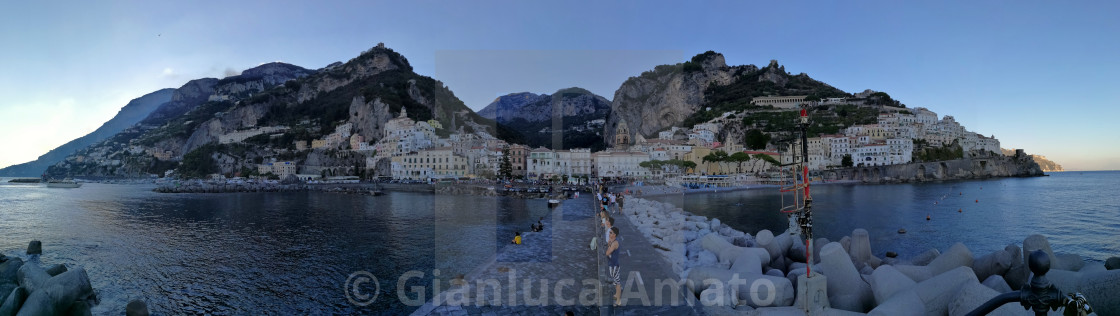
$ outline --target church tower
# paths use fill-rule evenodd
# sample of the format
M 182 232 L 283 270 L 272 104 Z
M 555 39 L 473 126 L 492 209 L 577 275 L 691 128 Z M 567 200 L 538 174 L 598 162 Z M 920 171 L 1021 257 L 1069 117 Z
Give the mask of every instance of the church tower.
M 626 148 L 630 145 L 631 141 L 630 136 L 630 132 L 626 123 L 625 120 L 620 120 L 616 128 L 615 135 L 614 146 L 617 148 Z

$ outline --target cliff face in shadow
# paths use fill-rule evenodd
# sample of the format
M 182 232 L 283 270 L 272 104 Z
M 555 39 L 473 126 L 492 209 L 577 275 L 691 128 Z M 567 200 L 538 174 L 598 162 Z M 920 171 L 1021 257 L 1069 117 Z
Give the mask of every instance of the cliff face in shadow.
M 945 180 L 979 179 L 999 177 L 1029 177 L 1046 175 L 1030 155 L 1023 154 L 1014 156 L 994 155 L 986 157 L 978 157 L 941 161 L 879 166 L 846 168 L 821 171 L 822 178 L 826 180 L 854 180 L 872 183 L 890 183 L 936 181 Z

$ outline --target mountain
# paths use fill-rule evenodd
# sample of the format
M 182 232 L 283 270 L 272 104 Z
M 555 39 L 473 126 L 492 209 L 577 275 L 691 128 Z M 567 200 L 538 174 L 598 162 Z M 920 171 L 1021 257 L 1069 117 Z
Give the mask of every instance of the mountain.
M 615 132 L 620 122 L 624 122 L 633 136 L 639 134 L 647 138 L 656 137 L 656 133 L 674 126 L 688 127 L 711 120 L 728 111 L 746 110 L 751 107 L 750 98 L 762 96 L 807 95 L 818 97 L 849 96 L 849 94 L 814 79 L 805 74 L 791 75 L 775 60 L 762 69 L 754 65 L 727 66 L 723 54 L 709 51 L 692 57 L 689 61 L 672 65 L 661 65 L 636 77 L 629 77 L 616 92 L 611 105 L 611 114 L 604 129 L 605 141 L 613 145 Z
M 192 81 L 177 90 L 171 101 L 153 113 L 135 128 L 124 131 L 111 139 L 82 150 L 47 170 L 51 176 L 80 176 L 131 177 L 160 174 L 172 168 L 184 175 L 228 174 L 252 170 L 266 158 L 310 164 L 328 174 L 344 167 L 353 172 L 366 162 L 365 158 L 331 154 L 327 151 L 298 150 L 295 142 L 323 139 L 341 126 L 351 126 L 350 131 L 370 142 L 381 139 L 386 122 L 404 112 L 414 121 L 431 121 L 437 135 L 445 136 L 460 132 L 517 141 L 518 134 L 471 111 L 442 82 L 415 73 L 405 57 L 380 44 L 343 63 L 335 63 L 314 71 L 286 64 L 266 64 L 244 71 L 241 75 L 222 79 L 205 78 Z M 221 137 L 239 137 L 244 140 L 227 144 L 219 142 Z
M 596 151 L 605 147 L 600 134 L 606 118 L 610 112 L 610 101 L 585 89 L 575 87 L 559 90 L 552 94 L 535 94 L 527 92 L 509 94 L 498 98 L 477 113 L 481 116 L 490 119 L 519 133 L 525 144 L 534 147 L 542 146 L 553 149 L 590 148 Z
M 1037 163 L 1043 172 L 1059 172 L 1064 171 L 1063 167 L 1059 164 L 1055 162 L 1050 160 L 1044 156 L 1040 155 L 1030 155 L 1031 159 L 1036 163 Z M 1002 154 L 1007 156 L 1011 156 L 1015 155 L 1015 150 L 1011 149 L 1001 148 Z
M 81 149 L 108 138 L 146 118 L 158 108 L 170 101 L 175 90 L 169 88 L 155 91 L 132 100 L 118 111 L 116 115 L 93 132 L 68 142 L 42 155 L 33 161 L 0 169 L 0 176 L 11 177 L 38 177 L 50 166 L 62 161 L 67 156 Z

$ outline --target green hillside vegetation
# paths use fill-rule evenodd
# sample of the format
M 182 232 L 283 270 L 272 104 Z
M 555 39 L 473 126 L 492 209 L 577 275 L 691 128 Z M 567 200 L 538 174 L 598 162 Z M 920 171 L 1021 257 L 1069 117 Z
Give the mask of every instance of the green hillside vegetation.
M 750 105 L 750 101 L 756 97 L 771 96 L 807 95 L 814 98 L 843 97 L 850 97 L 848 93 L 811 78 L 804 73 L 791 76 L 780 69 L 774 69 L 788 80 L 785 85 L 779 85 L 770 81 L 759 79 L 775 65 L 770 65 L 756 71 L 738 74 L 736 79 L 728 85 L 711 85 L 705 91 L 706 107 L 711 107 L 710 111 L 698 111 L 684 120 L 683 125 L 690 128 L 695 125 L 715 118 L 725 112 L 734 111 L 771 109 L 773 108 Z

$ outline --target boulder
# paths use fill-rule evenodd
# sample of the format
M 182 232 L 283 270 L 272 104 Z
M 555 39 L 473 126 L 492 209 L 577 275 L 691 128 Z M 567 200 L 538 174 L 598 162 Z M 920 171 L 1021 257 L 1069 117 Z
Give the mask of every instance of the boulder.
M 8 316 L 15 315 L 21 308 L 29 293 L 25 288 L 17 287 L 7 293 L 3 302 L 0 302 L 0 316 Z
M 762 265 L 758 256 L 752 253 L 742 252 L 738 258 L 734 261 L 729 270 L 735 273 L 739 273 L 740 275 L 757 274 L 762 274 Z
M 31 291 L 19 312 L 16 316 L 45 315 L 55 315 L 66 311 L 75 301 L 87 299 L 93 292 L 88 276 L 83 268 L 77 268 L 52 277 L 42 284 L 42 289 Z
M 1104 266 L 1108 270 L 1115 270 L 1120 269 L 1120 257 L 1111 257 L 1107 259 L 1106 258 Z
M 787 253 L 788 258 L 795 262 L 806 263 L 806 245 L 804 241 L 799 238 L 795 240 L 791 240 L 793 241 Z
M 755 240 L 759 245 L 764 247 L 772 243 L 775 236 L 771 231 L 765 229 L 758 232 L 755 237 Z
M 962 266 L 935 276 L 927 280 L 918 283 L 906 290 L 897 293 L 868 313 L 870 315 L 948 315 L 948 307 L 955 297 L 959 289 L 964 285 L 970 283 L 979 283 L 970 267 Z
M 1010 269 L 1011 261 L 1011 254 L 1004 250 L 1000 250 L 981 257 L 975 260 L 974 261 L 972 267 L 976 274 L 979 280 L 986 280 L 989 276 L 996 275 L 1002 275 Z
M 1052 268 L 1066 270 L 1075 271 L 1079 271 L 1085 265 L 1084 261 L 1080 256 L 1075 254 L 1059 253 L 1054 253 L 1057 260 L 1056 262 L 1052 262 Z
M 715 254 L 711 252 L 706 250 L 702 250 L 698 255 L 697 264 L 701 266 L 714 266 L 718 264 L 718 260 Z
M 1052 269 L 1060 267 L 1055 265 L 1058 261 L 1052 250 L 1047 238 L 1044 236 L 1039 234 L 1035 234 L 1027 237 L 1022 243 L 1023 262 L 1028 262 L 1027 258 L 1029 257 L 1030 253 L 1036 250 L 1042 250 L 1048 255 L 1050 260 Z
M 125 308 L 126 310 L 125 312 L 126 316 L 148 316 L 149 314 L 148 308 L 144 302 L 139 300 L 133 300 L 127 304 Z
M 884 265 L 874 270 L 871 276 L 871 285 L 876 305 L 882 304 L 899 292 L 903 291 L 912 287 L 917 283 L 893 267 L 888 265 Z
M 20 286 L 28 290 L 29 293 L 34 292 L 40 288 L 51 276 L 37 264 L 31 263 L 27 264 L 24 264 L 17 272 Z
M 965 315 L 1001 293 L 986 286 L 974 282 L 970 282 L 961 286 L 956 292 L 948 307 L 948 315 Z M 1030 314 L 1017 303 L 1010 303 L 1000 307 L 987 314 L 990 316 L 1017 315 Z
M 1054 285 L 1064 293 L 1080 292 L 1084 295 L 1097 315 L 1120 315 L 1120 296 L 1115 294 L 1120 292 L 1120 270 L 1110 270 L 1087 273 L 1052 269 L 1045 275 Z
M 29 255 L 37 255 L 42 253 L 42 248 L 41 241 L 37 240 L 31 240 L 28 246 L 26 253 Z
M 863 229 L 856 229 L 852 232 L 848 255 L 849 254 L 851 256 L 854 263 L 868 263 L 871 259 L 872 255 L 868 232 Z
M 1018 290 L 1029 282 L 1030 271 L 1025 262 L 1021 253 L 1021 248 L 1014 244 L 1012 244 L 1005 247 L 1005 250 L 1011 255 L 1012 261 L 1010 268 L 1003 276 L 1008 285 L 1014 290 Z
M 49 276 L 55 276 L 62 273 L 67 271 L 68 270 L 64 264 L 56 264 L 45 270 Z
M 821 249 L 821 262 L 822 274 L 828 277 L 827 290 L 830 294 L 829 299 L 830 305 L 834 308 L 857 312 L 865 312 L 873 306 L 874 298 L 869 285 L 863 280 L 848 256 L 848 252 L 844 250 L 840 243 L 830 243 Z
M 830 242 L 827 238 L 819 238 L 815 240 L 814 239 L 813 248 L 814 246 L 813 253 L 814 260 L 813 264 L 820 263 L 820 252 L 822 248 Z
M 924 266 L 928 264 L 942 254 L 936 249 L 931 249 L 919 254 L 910 260 L 911 264 L 919 266 Z
M 779 269 L 771 269 L 766 271 L 765 275 L 768 275 L 778 277 L 785 277 L 785 274 Z
M 792 283 L 787 278 L 760 274 L 740 275 L 728 270 L 712 267 L 696 267 L 689 271 L 686 277 L 686 287 L 695 295 L 699 295 L 704 290 L 711 286 L 711 280 L 720 283 L 731 292 L 737 293 L 737 298 L 744 304 L 754 307 L 779 306 L 790 306 L 793 302 L 795 295 Z M 729 282 L 736 276 L 744 282 L 733 285 Z M 764 286 L 753 286 L 760 293 L 751 293 L 752 285 L 758 282 Z M 762 300 L 758 301 L 752 300 L 752 295 Z M 769 295 L 773 294 L 773 300 Z M 705 284 L 706 279 L 710 282 Z
M 961 243 L 957 243 L 952 246 L 944 253 L 932 261 L 926 266 L 930 268 L 931 275 L 935 276 L 945 272 L 962 266 L 971 267 L 973 262 L 973 256 L 966 246 Z
M 765 249 L 759 248 L 751 248 L 735 246 L 722 237 L 717 234 L 708 234 L 701 238 L 701 246 L 706 250 L 710 251 L 716 255 L 720 262 L 726 262 L 732 264 L 743 253 L 752 253 L 759 257 L 761 265 L 765 266 L 769 265 L 770 254 Z
M 916 282 L 921 282 L 927 280 L 933 276 L 930 272 L 929 268 L 925 266 L 901 265 L 892 265 L 895 269 L 912 280 Z
M 1078 272 L 1084 273 L 1088 273 L 1102 271 L 1106 271 L 1104 264 L 1100 262 L 1087 262 Z
M 80 300 L 73 303 L 64 313 L 65 315 L 70 316 L 92 316 L 90 303 Z
M 1004 293 L 1013 291 L 1004 279 L 999 275 L 992 275 L 984 280 L 981 284 L 990 288 L 994 290 L 999 293 Z
M 0 283 L 11 282 L 9 283 L 14 283 L 18 282 L 18 271 L 24 263 L 22 259 L 18 257 L 15 257 L 0 264 Z
M 850 251 L 851 240 L 851 236 L 844 236 L 839 240 L 839 244 L 841 245 L 845 252 L 846 253 Z

